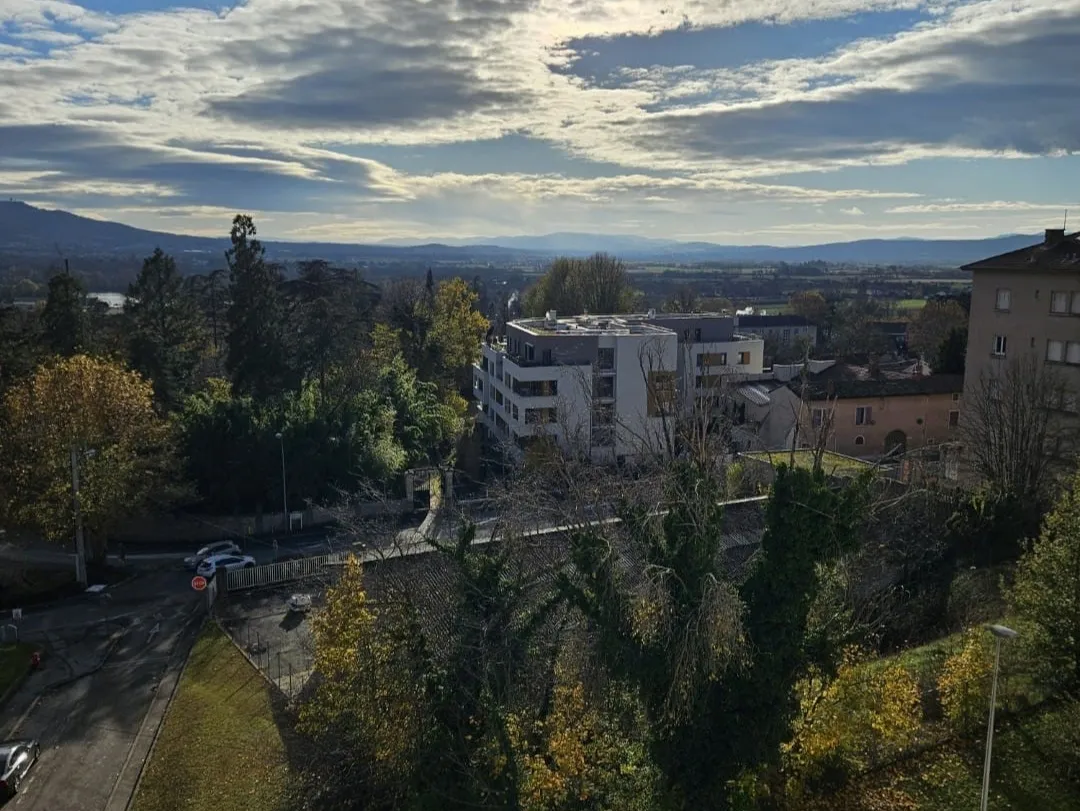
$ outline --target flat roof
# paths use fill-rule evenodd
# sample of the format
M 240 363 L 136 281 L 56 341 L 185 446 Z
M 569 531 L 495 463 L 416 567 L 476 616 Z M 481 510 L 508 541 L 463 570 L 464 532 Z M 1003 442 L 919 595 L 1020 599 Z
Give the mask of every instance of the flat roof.
M 605 316 L 584 315 L 557 318 L 553 324 L 544 318 L 529 318 L 512 321 L 511 325 L 538 336 L 584 336 L 645 334 L 660 335 L 675 335 L 673 330 L 642 321 L 628 320 L 628 316 Z
M 794 467 L 810 469 L 813 464 L 815 451 L 811 449 L 746 452 L 737 455 L 770 465 L 774 467 L 783 464 L 793 464 Z M 854 475 L 875 467 L 874 463 L 831 451 L 823 451 L 821 460 L 822 468 L 826 474 L 835 476 Z

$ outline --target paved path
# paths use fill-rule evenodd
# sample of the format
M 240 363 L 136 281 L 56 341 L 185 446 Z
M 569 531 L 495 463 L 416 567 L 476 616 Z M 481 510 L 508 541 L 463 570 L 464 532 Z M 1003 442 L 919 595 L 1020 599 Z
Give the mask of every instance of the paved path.
M 16 797 L 4 807 L 6 811 L 108 811 L 124 808 L 164 711 L 164 702 L 154 700 L 164 676 L 175 673 L 178 661 L 186 652 L 201 605 L 196 596 L 178 590 L 143 604 L 132 614 L 91 625 L 56 627 L 43 633 L 48 645 L 44 670 L 32 676 L 6 709 L 0 735 L 38 738 L 43 754 Z M 43 693 L 37 692 L 48 684 L 54 685 Z

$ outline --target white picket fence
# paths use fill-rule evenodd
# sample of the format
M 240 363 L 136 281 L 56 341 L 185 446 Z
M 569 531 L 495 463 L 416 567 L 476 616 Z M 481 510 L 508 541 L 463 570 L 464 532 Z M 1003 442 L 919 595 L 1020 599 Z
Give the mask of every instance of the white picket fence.
M 351 552 L 338 552 L 320 556 L 307 557 L 296 560 L 285 561 L 247 568 L 227 571 L 226 586 L 227 591 L 262 588 L 315 576 L 322 574 L 328 567 L 342 565 Z

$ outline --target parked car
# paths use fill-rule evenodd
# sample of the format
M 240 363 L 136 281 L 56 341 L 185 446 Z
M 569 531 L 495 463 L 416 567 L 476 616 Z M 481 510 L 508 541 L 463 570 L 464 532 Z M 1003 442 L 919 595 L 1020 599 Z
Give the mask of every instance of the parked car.
M 197 568 L 197 574 L 209 579 L 214 577 L 217 571 L 222 570 L 229 571 L 244 568 L 252 568 L 257 564 L 252 556 L 225 554 L 210 557 L 201 562 Z
M 184 564 L 188 569 L 196 570 L 201 563 L 210 557 L 229 554 L 234 555 L 240 555 L 242 550 L 234 541 L 219 541 L 200 548 L 194 555 L 185 558 Z
M 290 612 L 305 613 L 310 610 L 312 603 L 312 598 L 310 594 L 302 593 L 297 593 L 291 595 L 286 602 L 287 608 Z
M 19 785 L 39 757 L 40 753 L 40 746 L 36 740 L 29 739 L 11 741 L 0 743 L 0 798 L 8 798 L 17 793 Z

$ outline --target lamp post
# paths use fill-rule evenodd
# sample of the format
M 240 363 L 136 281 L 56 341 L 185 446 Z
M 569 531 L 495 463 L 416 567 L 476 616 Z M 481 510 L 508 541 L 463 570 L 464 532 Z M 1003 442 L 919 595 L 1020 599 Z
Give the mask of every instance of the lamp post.
M 283 440 L 283 433 L 277 432 L 274 437 L 279 440 L 281 452 L 281 467 L 282 483 L 283 505 L 283 515 L 287 532 L 291 531 L 289 524 L 287 493 L 286 473 L 285 458 Z
M 1016 631 L 1001 625 L 988 625 L 988 630 L 995 636 L 995 651 L 987 737 L 981 798 L 980 811 L 987 811 L 993 737 L 997 687 L 1000 662 L 1000 651 L 1003 640 L 1014 638 L 1018 635 Z

